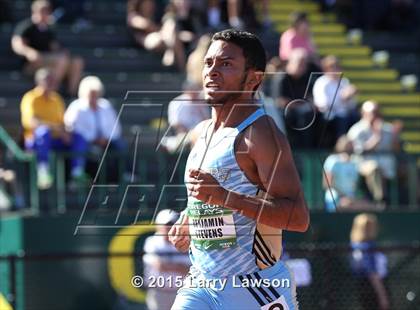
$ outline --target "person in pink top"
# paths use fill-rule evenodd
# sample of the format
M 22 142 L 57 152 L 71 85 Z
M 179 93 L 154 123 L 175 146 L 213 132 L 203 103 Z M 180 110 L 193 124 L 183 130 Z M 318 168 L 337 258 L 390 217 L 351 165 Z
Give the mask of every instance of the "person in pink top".
M 291 27 L 282 34 L 280 38 L 279 56 L 282 61 L 287 62 L 292 51 L 297 48 L 303 48 L 307 53 L 314 63 L 317 58 L 316 46 L 314 45 L 310 31 L 310 26 L 307 17 L 306 13 L 298 12 L 294 12 L 291 17 Z

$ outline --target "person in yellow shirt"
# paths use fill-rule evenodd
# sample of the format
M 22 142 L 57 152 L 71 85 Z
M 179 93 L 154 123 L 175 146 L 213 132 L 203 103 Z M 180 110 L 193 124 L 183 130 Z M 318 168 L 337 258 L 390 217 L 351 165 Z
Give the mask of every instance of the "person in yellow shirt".
M 52 177 L 49 171 L 48 159 L 50 150 L 66 150 L 79 153 L 85 152 L 88 146 L 85 140 L 77 133 L 69 133 L 65 131 L 64 120 L 65 105 L 60 95 L 54 91 L 55 79 L 51 71 L 47 69 L 43 68 L 36 71 L 35 78 L 36 87 L 25 94 L 22 99 L 21 104 L 21 120 L 24 131 L 24 139 L 26 149 L 34 151 L 37 157 L 38 167 L 38 186 L 42 189 L 46 189 L 50 187 L 52 183 Z M 80 156 L 75 156 L 72 160 L 72 177 L 79 181 L 86 178 L 83 166 L 84 159 Z

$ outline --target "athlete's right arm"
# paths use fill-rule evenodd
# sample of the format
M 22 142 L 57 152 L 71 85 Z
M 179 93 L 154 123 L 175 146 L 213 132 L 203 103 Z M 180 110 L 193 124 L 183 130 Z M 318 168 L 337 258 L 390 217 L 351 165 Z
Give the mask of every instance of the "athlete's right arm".
M 168 233 L 169 240 L 179 251 L 183 252 L 187 252 L 189 248 L 190 243 L 189 228 L 188 221 L 188 217 L 185 212 L 181 213 L 180 217 L 177 222 L 173 225 Z M 189 136 L 191 147 L 195 144 L 205 128 L 207 128 L 206 124 L 208 124 L 209 120 L 204 120 L 198 124 L 190 131 Z
M 183 252 L 187 252 L 189 248 L 190 242 L 189 230 L 188 221 L 188 216 L 183 212 L 182 212 L 177 222 L 173 225 L 168 233 L 169 241 L 176 247 L 178 251 Z

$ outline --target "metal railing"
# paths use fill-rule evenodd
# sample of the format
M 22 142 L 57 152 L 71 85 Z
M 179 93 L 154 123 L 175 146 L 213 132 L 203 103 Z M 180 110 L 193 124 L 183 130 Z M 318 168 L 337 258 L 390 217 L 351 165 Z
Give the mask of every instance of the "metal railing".
M 36 184 L 36 164 L 34 156 L 23 151 L 19 147 L 7 134 L 0 126 L 0 140 L 11 152 L 18 163 L 29 163 L 29 195 L 30 207 L 35 213 L 39 213 L 40 200 L 43 206 L 48 205 L 59 213 L 65 213 L 69 207 L 78 209 L 87 203 L 92 186 L 116 185 L 121 199 L 126 192 L 127 186 L 153 184 L 155 192 L 149 200 L 150 204 L 156 204 L 158 198 L 160 204 L 166 207 L 169 203 L 168 196 L 160 195 L 163 187 L 167 185 L 179 185 L 179 195 L 185 195 L 185 189 L 182 188 L 187 152 L 180 154 L 170 154 L 163 151 L 154 152 L 151 148 L 144 148 L 138 152 L 133 152 L 137 158 L 133 158 L 133 154 L 127 153 L 115 153 L 111 152 L 105 155 L 89 153 L 85 154 L 92 162 L 96 162 L 97 170 L 93 172 L 92 183 L 86 186 L 73 186 L 66 171 L 66 161 L 76 154 L 66 152 L 52 153 L 50 162 L 55 179 L 53 187 L 46 191 L 38 191 Z M 318 211 L 324 211 L 324 196 L 325 190 L 322 185 L 323 169 L 323 163 L 328 154 L 314 151 L 294 152 L 295 163 L 299 170 L 306 199 L 311 210 Z M 418 210 L 419 206 L 417 193 L 419 173 L 417 166 L 417 157 L 405 154 L 396 155 L 398 162 L 405 166 L 403 177 L 397 177 L 390 181 L 389 199 L 390 203 L 387 210 L 398 210 L 402 203 L 409 207 L 405 210 Z M 99 190 L 103 193 L 99 197 L 97 203 L 103 200 L 107 193 L 105 187 Z M 109 174 L 114 174 L 114 180 L 109 180 Z M 128 161 L 131 161 L 129 169 L 126 169 Z
M 167 185 L 179 185 L 179 195 L 185 195 L 185 190 L 182 186 L 184 174 L 186 155 L 170 154 L 162 152 L 153 152 L 145 149 L 138 159 L 133 171 L 136 176 L 134 181 L 120 179 L 116 182 L 108 182 L 106 174 L 108 170 L 104 165 L 92 185 L 102 185 L 117 184 L 121 197 L 126 192 L 127 186 L 153 184 L 156 192 L 153 198 L 149 201 L 151 205 L 156 205 L 158 198 L 161 206 L 169 206 L 168 196 L 161 195 L 161 189 Z M 323 171 L 323 164 L 328 153 L 313 152 L 296 152 L 294 156 L 300 175 L 306 199 L 311 210 L 318 211 L 324 211 L 324 196 L 325 190 L 322 185 Z M 396 156 L 397 160 L 405 165 L 403 177 L 399 176 L 390 181 L 388 210 L 399 210 L 402 203 L 406 206 L 405 210 L 418 210 L 419 204 L 417 198 L 418 178 L 417 157 L 403 154 Z M 57 204 L 61 210 L 65 210 L 65 194 L 64 159 L 73 156 L 69 153 L 62 153 L 57 157 L 57 171 L 61 171 L 57 177 L 56 190 Z M 111 153 L 109 156 L 112 163 L 119 167 L 118 174 L 120 176 L 126 157 Z M 85 205 L 88 188 L 78 192 L 79 196 L 79 207 Z M 98 204 L 106 196 L 105 189 L 97 202 Z M 175 167 L 178 162 L 179 166 Z
M 26 171 L 28 174 L 28 190 L 27 188 L 28 196 L 27 194 L 31 210 L 36 214 L 40 213 L 39 212 L 39 193 L 37 185 L 37 181 L 36 158 L 31 154 L 23 151 L 10 136 L 0 124 L 0 146 L 4 146 L 6 150 L 10 152 L 12 156 L 12 160 L 16 161 L 20 165 L 18 170 L 19 170 L 17 177 L 19 178 L 23 176 Z

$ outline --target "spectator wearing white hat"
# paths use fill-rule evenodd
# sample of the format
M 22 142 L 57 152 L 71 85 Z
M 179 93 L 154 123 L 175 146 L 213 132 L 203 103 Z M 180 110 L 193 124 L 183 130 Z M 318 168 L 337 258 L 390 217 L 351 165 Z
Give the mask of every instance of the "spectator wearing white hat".
M 346 78 L 342 76 L 342 70 L 338 58 L 332 55 L 328 55 L 322 59 L 321 65 L 324 72 L 315 82 L 313 88 L 313 96 L 314 104 L 322 114 L 327 126 L 327 136 L 322 139 L 328 139 L 325 146 L 331 147 L 336 143 L 339 137 L 346 134 L 350 127 L 360 119 L 357 108 L 357 104 L 355 96 L 357 93 L 357 88 Z
M 67 129 L 74 131 L 83 136 L 88 143 L 93 143 L 105 147 L 107 144 L 110 139 L 112 144 L 119 144 L 121 137 L 121 126 L 117 118 L 117 114 L 111 103 L 103 97 L 105 91 L 104 86 L 99 78 L 95 76 L 86 76 L 80 83 L 78 93 L 78 98 L 71 103 L 65 112 L 64 121 Z
M 402 124 L 399 120 L 392 123 L 386 122 L 381 115 L 379 105 L 377 102 L 369 100 L 363 103 L 361 110 L 362 119 L 351 127 L 347 135 L 353 144 L 359 168 L 359 173 L 364 176 L 366 184 L 372 196 L 376 202 L 388 202 L 389 196 L 387 192 L 390 181 L 397 176 L 397 164 L 395 156 L 401 149 L 401 142 L 400 133 L 402 129 Z
M 90 147 L 105 149 L 109 142 L 109 149 L 115 151 L 125 151 L 127 146 L 122 137 L 122 129 L 117 117 L 117 113 L 111 103 L 107 99 L 103 98 L 104 92 L 104 86 L 99 78 L 95 76 L 86 76 L 80 83 L 78 91 L 78 98 L 71 103 L 64 114 L 64 122 L 67 130 L 76 133 L 81 136 L 86 144 Z
M 169 242 L 168 233 L 172 225 L 176 222 L 179 217 L 179 213 L 168 209 L 164 209 L 157 214 L 155 222 L 156 226 L 156 233 L 145 240 L 143 261 L 144 265 L 144 274 L 146 282 L 152 277 L 156 278 L 161 277 L 165 280 L 164 287 L 149 287 L 147 292 L 146 303 L 149 310 L 155 310 L 170 309 L 175 299 L 177 290 L 180 285 L 176 285 L 176 281 L 184 278 L 189 270 L 190 262 L 188 255 L 181 253 Z
M 181 143 L 190 142 L 188 139 L 194 139 L 186 134 L 193 129 L 202 121 L 210 118 L 210 110 L 208 104 L 206 104 L 200 92 L 202 90 L 202 86 L 191 80 L 186 80 L 183 84 L 183 93 L 173 99 L 168 106 L 168 122 L 173 130 L 174 136 L 165 137 L 162 143 L 169 152 L 174 152 L 180 148 Z

